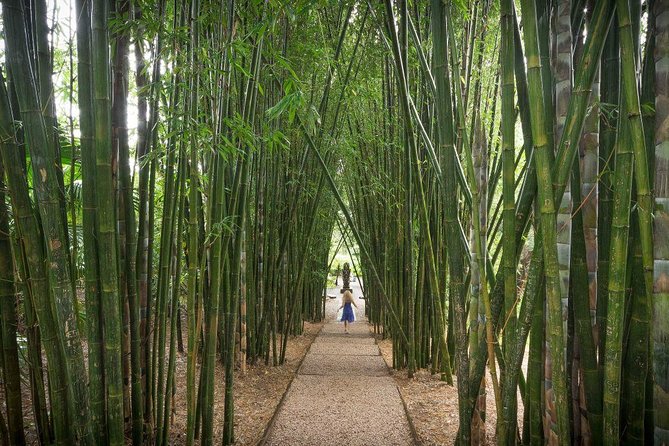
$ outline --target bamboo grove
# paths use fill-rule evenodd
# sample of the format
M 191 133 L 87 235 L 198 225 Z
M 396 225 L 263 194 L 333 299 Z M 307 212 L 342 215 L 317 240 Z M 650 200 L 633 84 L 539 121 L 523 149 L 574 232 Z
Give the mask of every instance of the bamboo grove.
M 359 253 L 368 318 L 377 333 L 392 339 L 394 367 L 413 375 L 424 368 L 458 389 L 458 444 L 482 444 L 492 419 L 498 444 L 669 444 L 669 0 L 482 0 L 284 1 L 138 0 L 90 1 L 2 0 L 0 73 L 0 444 L 25 444 L 31 434 L 39 444 L 172 444 L 179 435 L 185 444 L 235 443 L 234 376 L 256 362 L 281 365 L 291 336 L 301 333 L 304 321 L 322 321 L 334 232 Z M 185 404 L 185 433 L 173 427 L 177 404 Z M 490 391 L 496 407 L 485 406 Z

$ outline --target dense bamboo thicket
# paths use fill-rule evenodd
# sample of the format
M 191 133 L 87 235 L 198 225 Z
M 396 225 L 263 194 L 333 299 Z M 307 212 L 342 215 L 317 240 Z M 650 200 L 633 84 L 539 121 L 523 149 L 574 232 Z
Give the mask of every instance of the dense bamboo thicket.
M 92 1 L 1 0 L 0 63 L 0 444 L 24 444 L 29 434 L 41 444 L 171 444 L 177 393 L 186 403 L 185 444 L 234 444 L 234 377 L 252 363 L 284 364 L 289 337 L 301 333 L 304 321 L 322 320 L 335 231 L 349 250 L 359 252 L 368 319 L 377 333 L 392 339 L 394 367 L 413 375 L 424 368 L 458 389 L 458 445 L 481 444 L 492 412 L 498 444 L 669 444 L 669 0 L 480 0 L 288 1 L 136 0 Z M 184 385 L 177 386 L 176 362 L 181 354 L 188 365 Z M 223 427 L 213 425 L 218 408 L 224 412 Z M 216 395 L 216 379 L 224 379 L 223 395 Z M 489 390 L 496 407 L 485 407 Z

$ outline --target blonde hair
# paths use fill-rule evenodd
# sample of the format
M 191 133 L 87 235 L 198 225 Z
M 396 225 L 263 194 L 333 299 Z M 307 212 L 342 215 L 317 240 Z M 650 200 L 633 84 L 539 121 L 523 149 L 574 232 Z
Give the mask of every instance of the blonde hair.
M 342 298 L 342 302 L 345 303 L 353 302 L 353 296 L 350 290 L 346 290 L 343 295 Z

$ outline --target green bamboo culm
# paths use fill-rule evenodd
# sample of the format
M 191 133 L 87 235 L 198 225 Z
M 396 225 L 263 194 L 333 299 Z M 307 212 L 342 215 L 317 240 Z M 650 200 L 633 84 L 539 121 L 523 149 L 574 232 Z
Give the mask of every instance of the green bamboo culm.
M 201 385 L 204 389 L 201 402 L 202 412 L 202 425 L 201 444 L 205 446 L 213 444 L 214 373 L 217 345 L 217 330 L 219 322 L 219 307 L 221 299 L 221 285 L 223 269 L 223 257 L 225 252 L 222 239 L 224 235 L 220 233 L 214 234 L 211 244 L 210 265 L 211 270 L 210 283 L 211 296 L 206 313 L 203 359 L 201 369 Z M 212 191 L 210 210 L 211 224 L 220 224 L 223 220 L 225 213 L 224 178 L 226 166 L 225 160 L 222 154 L 216 154 L 211 161 L 213 170 L 211 183 Z M 228 31 L 228 45 L 232 39 L 232 30 L 235 7 L 235 2 L 231 1 L 228 5 L 227 27 Z M 226 53 L 223 59 L 225 66 L 229 67 L 229 58 Z
M 408 359 L 408 377 L 413 378 L 416 366 L 415 306 L 414 259 L 414 230 L 413 226 L 414 206 L 413 200 L 414 190 L 414 182 L 413 165 L 418 165 L 417 161 L 414 162 L 415 146 L 411 126 L 405 124 L 404 149 L 404 187 L 406 196 L 404 209 L 405 213 L 404 258 L 405 267 L 404 290 L 407 297 L 407 305 L 408 309 L 407 316 L 407 330 L 409 338 Z M 407 1 L 402 1 L 400 12 L 400 26 L 399 41 L 402 69 L 405 75 L 403 78 L 405 83 L 404 89 L 409 90 L 408 51 L 408 23 L 409 17 Z M 406 123 L 411 121 L 410 116 L 406 116 Z
M 95 441 L 100 442 L 105 438 L 106 427 L 103 361 L 103 346 L 102 329 L 99 316 L 101 312 L 98 254 L 98 244 L 96 232 L 96 219 L 97 211 L 95 177 L 96 164 L 94 138 L 93 83 L 91 66 L 91 43 L 92 27 L 91 2 L 79 0 L 75 4 L 77 16 L 78 97 L 80 117 L 80 130 L 82 185 L 84 260 L 87 266 L 84 273 L 86 311 L 87 315 L 87 331 L 91 427 Z
M 525 30 L 523 34 L 525 41 L 533 141 L 537 166 L 538 194 L 538 205 L 540 214 L 541 234 L 544 247 L 543 252 L 546 275 L 547 325 L 547 336 L 551 337 L 550 352 L 553 364 L 553 387 L 555 394 L 555 404 L 557 415 L 557 435 L 560 445 L 568 445 L 570 440 L 570 428 L 568 412 L 568 395 L 566 385 L 566 367 L 564 354 L 565 340 L 563 329 L 559 271 L 557 252 L 556 208 L 553 193 L 553 178 L 551 161 L 552 145 L 547 135 L 543 103 L 541 63 L 539 50 L 537 28 L 537 16 L 534 2 L 525 0 L 522 3 L 522 20 Z
M 653 398 L 650 381 L 651 361 L 650 343 L 652 308 L 652 294 L 645 283 L 650 277 L 644 273 L 643 243 L 631 242 L 631 276 L 629 302 L 630 307 L 628 333 L 626 341 L 627 350 L 623 363 L 623 379 L 621 396 L 622 442 L 626 444 L 636 444 L 653 443 L 652 423 L 653 413 L 649 403 Z M 632 193 L 636 200 L 632 210 L 631 231 L 630 239 L 641 240 L 644 236 L 640 226 L 644 219 L 653 216 L 643 214 L 642 205 L 653 205 L 650 197 L 645 198 L 638 192 L 652 185 L 652 155 L 650 151 L 654 137 L 653 109 L 646 106 L 644 110 L 640 108 L 646 152 L 643 156 L 637 158 L 635 149 L 635 181 Z M 653 103 L 655 93 L 654 70 L 655 33 L 648 33 L 641 62 L 642 68 L 638 93 L 640 103 Z M 635 37 L 640 33 L 633 31 L 641 26 L 641 8 L 631 4 L 630 14 L 633 19 L 632 29 Z M 649 30 L 655 28 L 655 14 L 653 2 L 649 2 L 647 26 Z M 647 185 L 640 185 L 641 178 L 636 173 L 639 169 L 647 171 Z M 635 48 L 640 47 L 640 38 L 634 37 L 632 41 Z M 653 236 L 652 222 L 648 222 L 650 227 L 646 232 Z M 631 114 L 628 119 L 631 123 L 635 118 Z M 650 263 L 654 268 L 652 251 Z M 649 164 L 643 168 L 643 160 Z
M 161 445 L 164 440 L 164 429 L 168 426 L 166 422 L 165 413 L 169 398 L 165 390 L 167 381 L 171 371 L 165 357 L 172 353 L 167 347 L 167 339 L 168 317 L 174 292 L 171 281 L 177 267 L 176 263 L 173 259 L 176 240 L 179 236 L 176 231 L 179 223 L 180 204 L 182 191 L 182 180 L 186 174 L 181 154 L 183 149 L 182 144 L 177 144 L 175 136 L 168 139 L 165 157 L 165 177 L 166 187 L 163 206 L 164 211 L 160 236 L 160 250 L 158 274 L 158 291 L 155 308 L 155 320 L 158 327 L 154 332 L 154 347 L 152 360 L 154 373 L 151 384 L 155 390 L 156 438 L 157 445 Z M 178 104 L 181 92 L 181 88 L 175 88 L 172 93 L 170 101 L 172 105 Z M 169 132 L 174 135 L 179 124 L 175 116 L 169 124 Z
M 635 48 L 629 2 L 617 0 L 617 15 L 620 43 L 622 90 L 628 109 L 629 131 L 634 154 L 635 182 L 637 193 L 637 207 L 639 218 L 640 239 L 642 251 L 644 282 L 649 302 L 650 301 L 653 287 L 653 247 L 652 204 L 649 172 L 648 167 L 648 157 L 645 145 L 645 140 L 636 69 L 638 62 L 635 56 Z
M 500 7 L 501 33 L 501 54 L 500 58 L 502 107 L 501 112 L 502 147 L 503 229 L 503 250 L 502 267 L 504 271 L 504 314 L 509 318 L 504 333 L 505 364 L 511 364 L 511 343 L 515 336 L 516 270 L 515 207 L 515 130 L 514 90 L 515 80 L 514 71 L 515 59 L 513 13 L 513 2 L 509 0 L 501 0 Z M 497 432 L 500 444 L 515 445 L 517 424 L 516 407 L 516 382 L 512 379 L 514 367 L 510 366 L 506 371 L 502 387 L 502 411 L 505 416 L 498 418 Z
M 33 299 L 27 304 L 33 306 L 40 326 L 40 333 L 49 366 L 47 370 L 47 375 L 51 384 L 53 436 L 56 444 L 70 444 L 73 433 L 68 421 L 68 399 L 65 370 L 63 344 L 59 342 L 55 318 L 50 307 L 50 292 L 47 276 L 46 266 L 43 260 L 45 256 L 43 243 L 36 213 L 31 204 L 26 173 L 22 168 L 6 170 L 7 183 L 13 208 L 17 234 L 21 242 L 19 246 L 25 259 L 26 269 L 32 283 Z M 5 165 L 21 166 L 19 147 L 13 123 L 13 115 L 9 102 L 8 92 L 4 79 L 0 74 L 0 154 Z
M 198 106 L 197 98 L 199 85 L 199 78 L 196 71 L 191 78 L 189 105 L 192 118 L 190 131 L 188 205 L 188 286 L 187 315 L 188 341 L 187 390 L 186 394 L 187 414 L 186 443 L 190 446 L 194 444 L 195 436 L 196 391 L 195 384 L 197 361 L 197 344 L 199 339 L 200 313 L 197 306 L 199 251 L 200 251 L 198 226 L 199 204 L 198 190 L 199 180 L 197 140 Z M 199 28 L 198 18 L 199 12 L 199 0 L 194 0 L 191 5 L 191 31 L 190 64 L 195 69 L 197 65 L 196 50 L 198 46 Z
M 436 88 L 435 109 L 438 133 L 439 148 L 444 178 L 444 218 L 448 240 L 457 240 L 459 236 L 456 196 L 456 176 L 453 123 L 449 82 L 447 75 L 447 44 L 445 16 L 446 12 L 441 0 L 433 0 L 432 5 L 433 17 L 431 27 L 434 44 L 433 60 Z M 458 444 L 470 444 L 472 408 L 468 407 L 469 367 L 469 360 L 467 356 L 465 295 L 464 294 L 463 262 L 459 243 L 453 243 L 448 251 L 448 264 L 450 276 L 449 285 L 450 303 L 453 307 L 454 315 L 455 351 L 456 373 L 458 379 L 459 425 Z
M 646 421 L 646 381 L 648 377 L 648 364 L 650 359 L 648 337 L 650 333 L 651 313 L 650 309 L 653 296 L 654 281 L 653 276 L 654 265 L 653 230 L 653 210 L 651 186 L 652 180 L 647 149 L 648 133 L 645 129 L 646 113 L 642 112 L 638 78 L 634 67 L 639 65 L 638 59 L 635 55 L 639 46 L 639 33 L 635 30 L 640 19 L 632 18 L 641 16 L 640 9 L 633 4 L 626 8 L 618 2 L 618 22 L 620 33 L 622 86 L 625 99 L 629 105 L 628 119 L 634 155 L 634 176 L 636 192 L 636 204 L 634 210 L 634 226 L 637 232 L 635 236 L 640 242 L 635 248 L 634 265 L 634 286 L 631 316 L 627 346 L 627 367 L 625 382 L 629 397 L 625 406 L 628 421 L 623 439 L 626 443 L 642 443 L 646 437 L 644 433 Z M 643 87 L 646 91 L 652 84 L 646 81 L 650 57 L 655 45 L 655 38 L 650 34 L 646 39 L 646 55 L 643 60 Z M 648 26 L 652 29 L 655 16 L 650 3 Z M 625 26 L 627 19 L 632 26 Z
M 25 444 L 23 417 L 23 410 L 21 402 L 21 376 L 19 366 L 19 350 L 16 335 L 17 331 L 16 290 L 14 280 L 15 275 L 12 257 L 9 223 L 9 215 L 5 193 L 4 174 L 5 169 L 4 164 L 0 158 L 0 316 L 0 341 L 3 375 L 7 414 L 8 438 L 10 444 Z
M 125 384 L 124 399 L 130 394 L 130 411 L 133 445 L 141 445 L 143 433 L 143 409 L 141 371 L 140 306 L 136 280 L 137 268 L 137 228 L 134 203 L 133 176 L 131 162 L 128 127 L 129 65 L 128 56 L 130 36 L 130 30 L 121 27 L 114 32 L 111 41 L 113 56 L 112 126 L 112 145 L 118 149 L 118 198 L 119 252 L 121 252 L 119 266 L 119 291 L 122 302 L 124 326 L 123 339 L 129 339 L 122 351 L 124 356 L 130 355 L 129 373 L 124 372 L 124 381 L 130 380 L 130 385 Z M 130 0 L 121 0 L 116 2 L 110 20 L 130 20 Z
M 634 44 L 632 32 L 632 21 L 628 4 L 624 2 L 617 2 L 617 12 L 620 41 L 622 92 L 624 107 L 621 108 L 620 130 L 617 144 L 614 192 L 614 204 L 611 243 L 610 269 L 605 354 L 603 409 L 603 437 L 605 442 L 619 441 L 621 437 L 620 413 L 621 409 L 620 394 L 624 343 L 622 331 L 625 318 L 625 292 L 627 285 L 624 280 L 627 271 L 629 223 L 632 172 L 636 181 L 638 205 L 639 226 L 645 290 L 648 294 L 652 288 L 652 232 L 650 214 L 650 191 L 647 159 L 638 91 L 634 69 L 636 65 Z
M 36 82 L 29 55 L 27 36 L 24 28 L 26 23 L 22 4 L 18 1 L 8 1 L 3 4 L 3 18 L 5 26 L 6 55 L 10 74 L 16 88 L 21 117 L 24 124 L 26 141 L 33 163 L 34 186 L 40 215 L 43 226 L 48 264 L 48 279 L 53 298 L 58 334 L 67 358 L 65 362 L 65 380 L 68 384 L 68 410 L 77 440 L 82 444 L 92 444 L 92 432 L 88 417 L 89 399 L 87 384 L 87 376 L 74 305 L 75 295 L 71 279 L 71 266 L 59 199 L 59 187 L 54 156 L 55 152 L 52 148 L 53 139 L 50 139 L 36 87 Z
M 624 119 L 620 119 L 618 138 L 616 142 L 616 164 L 613 183 L 613 203 L 609 279 L 608 290 L 607 321 L 605 329 L 607 333 L 604 356 L 603 420 L 603 439 L 605 444 L 612 442 L 618 443 L 620 439 L 620 403 L 621 373 L 624 343 L 623 338 L 623 331 L 625 315 L 625 302 L 627 283 L 629 223 L 630 217 L 633 170 L 633 155 L 629 132 L 629 125 Z M 623 98 L 620 116 L 624 116 L 626 111 L 626 102 Z
M 614 148 L 617 131 L 617 118 L 601 111 L 600 119 L 601 134 L 599 148 L 599 182 L 598 219 L 597 224 L 598 228 L 597 303 L 596 311 L 597 325 L 599 333 L 598 348 L 601 352 L 605 344 L 606 332 L 602 329 L 605 325 L 608 299 L 608 281 L 612 200 L 613 169 L 615 165 Z M 612 27 L 607 37 L 601 58 L 602 73 L 601 78 L 601 101 L 618 106 L 619 102 L 619 85 L 620 81 L 619 66 L 619 47 L 617 27 Z M 598 402 L 598 416 L 601 421 L 601 402 Z M 591 404 L 590 410 L 596 410 Z M 597 432 L 601 432 L 601 423 Z
M 107 437 L 110 445 L 124 445 L 123 380 L 121 350 L 121 328 L 120 299 L 118 280 L 116 217 L 116 208 L 113 200 L 114 192 L 112 165 L 111 124 L 109 37 L 107 23 L 109 15 L 109 3 L 103 0 L 92 1 L 92 33 L 91 37 L 94 131 L 96 195 L 97 200 L 96 235 L 98 242 L 101 310 L 104 315 L 102 328 L 104 351 L 104 371 Z

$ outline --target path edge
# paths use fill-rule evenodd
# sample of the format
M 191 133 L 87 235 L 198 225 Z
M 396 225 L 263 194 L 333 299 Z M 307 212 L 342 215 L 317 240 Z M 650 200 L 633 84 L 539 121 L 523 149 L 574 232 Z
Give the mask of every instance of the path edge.
M 396 383 L 396 388 L 400 397 L 409 426 L 413 440 L 414 445 L 418 446 L 422 446 L 422 442 L 421 442 L 416 429 L 412 418 L 410 415 L 407 404 L 398 384 Z
M 292 387 L 293 384 L 298 375 L 304 360 L 309 353 L 315 340 L 321 333 L 327 321 L 323 321 L 322 325 L 298 364 L 294 375 L 282 396 L 273 414 L 266 427 L 261 440 L 256 444 L 259 446 L 266 446 L 276 422 L 277 417 L 285 402 L 287 396 Z
M 399 395 L 409 426 L 414 445 L 418 446 L 422 446 L 422 442 L 421 442 L 416 429 L 412 418 L 408 409 L 408 406 L 405 399 L 395 378 L 392 372 L 392 366 L 387 363 L 386 359 L 380 351 L 381 358 L 382 358 L 387 368 L 389 374 L 392 378 L 395 384 L 396 389 Z M 376 346 L 380 349 L 378 345 L 378 341 L 377 334 L 370 330 Z M 367 324 L 373 329 L 373 324 L 369 323 Z

